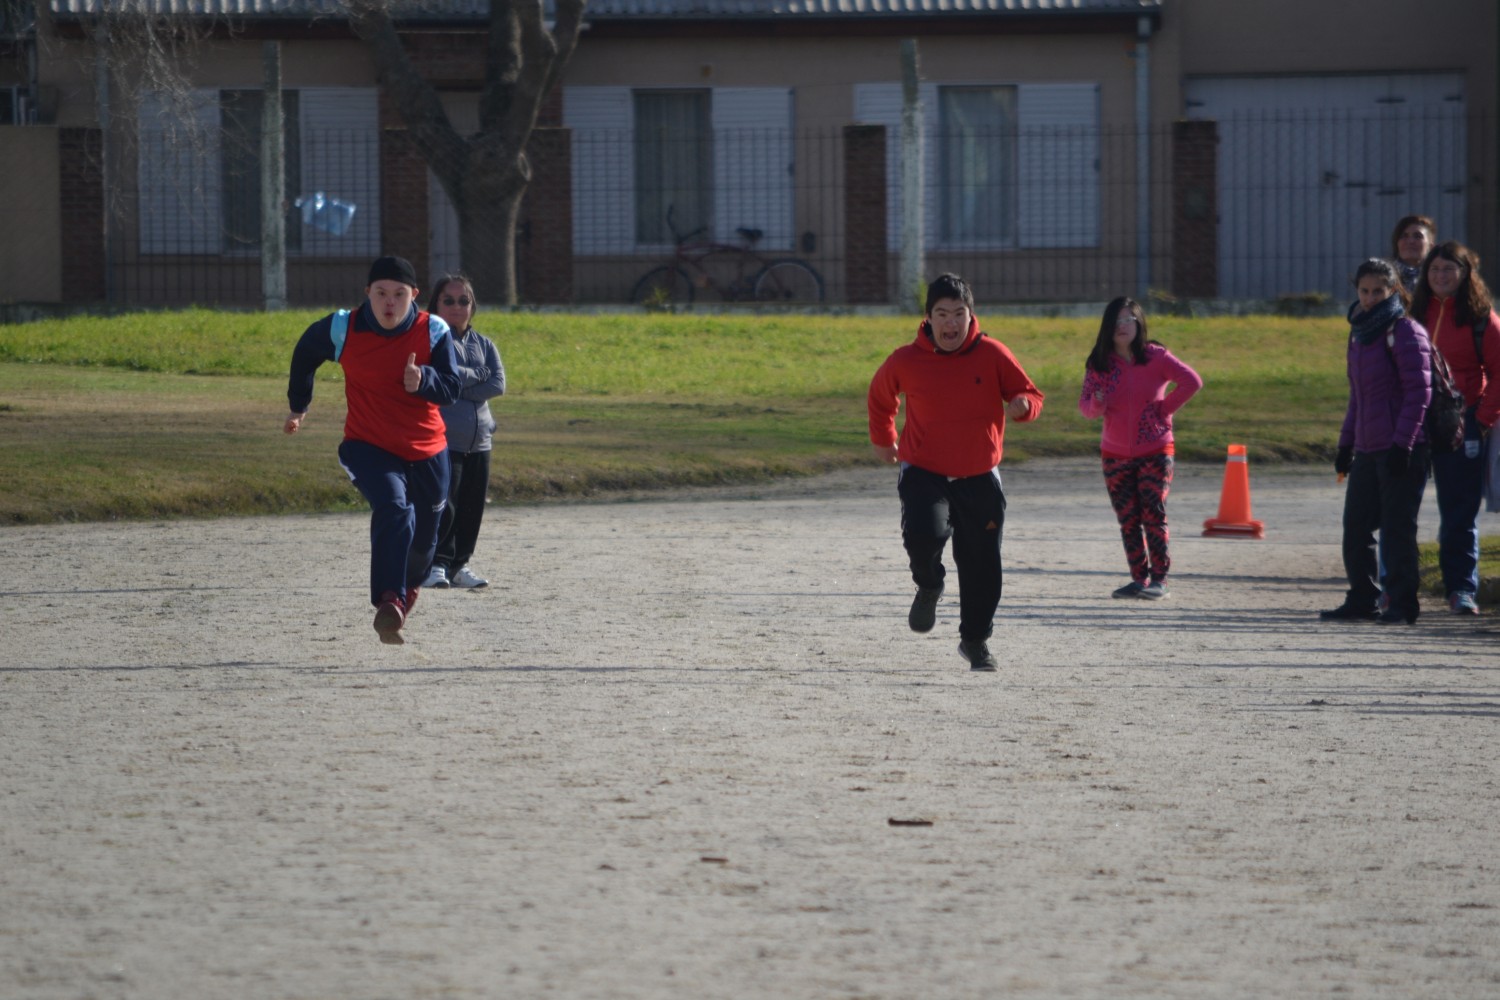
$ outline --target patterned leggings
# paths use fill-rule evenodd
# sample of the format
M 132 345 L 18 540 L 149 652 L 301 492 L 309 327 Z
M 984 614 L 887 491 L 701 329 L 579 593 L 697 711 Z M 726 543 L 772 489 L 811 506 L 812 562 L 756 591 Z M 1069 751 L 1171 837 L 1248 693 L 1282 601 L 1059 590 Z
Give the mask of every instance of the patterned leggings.
M 1119 524 L 1132 579 L 1140 583 L 1165 581 L 1170 567 L 1168 549 L 1169 533 L 1167 524 L 1165 502 L 1173 476 L 1174 460 L 1170 454 L 1154 454 L 1132 459 L 1103 458 L 1103 469 L 1107 490 Z

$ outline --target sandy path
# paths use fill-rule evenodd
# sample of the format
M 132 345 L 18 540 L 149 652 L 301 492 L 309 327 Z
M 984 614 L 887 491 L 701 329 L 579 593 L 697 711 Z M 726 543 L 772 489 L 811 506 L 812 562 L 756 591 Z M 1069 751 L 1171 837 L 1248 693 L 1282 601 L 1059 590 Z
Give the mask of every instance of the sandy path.
M 1124 562 L 1095 464 L 1078 461 L 1008 469 L 1007 589 L 995 638 L 1001 672 L 974 676 L 956 655 L 956 585 L 931 636 L 910 634 L 892 474 L 881 470 L 679 500 L 493 509 L 475 563 L 497 582 L 486 592 L 425 594 L 402 648 L 377 643 L 363 601 L 366 520 L 348 516 L 2 530 L 0 654 L 0 996 L 8 998 L 672 998 L 1500 996 L 1500 627 L 1432 612 L 1414 628 L 1318 625 L 1314 611 L 1339 601 L 1338 494 L 1324 470 L 1252 470 L 1255 510 L 1271 532 L 1264 542 L 1201 539 L 1196 529 L 1217 507 L 1222 468 L 1182 468 L 1174 494 L 1174 598 L 1160 604 L 1109 601 Z

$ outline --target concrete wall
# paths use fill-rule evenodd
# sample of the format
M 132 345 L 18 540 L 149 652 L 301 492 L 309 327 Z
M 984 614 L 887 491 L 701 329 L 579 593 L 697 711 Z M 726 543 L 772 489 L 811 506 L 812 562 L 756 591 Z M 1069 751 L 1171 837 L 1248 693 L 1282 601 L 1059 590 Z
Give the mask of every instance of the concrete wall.
M 1181 37 L 1180 70 L 1182 76 L 1446 70 L 1463 69 L 1472 82 L 1470 101 L 1491 105 L 1495 99 L 1497 24 L 1500 8 L 1493 0 L 1370 0 L 1357 6 L 1321 0 L 1165 0 L 1163 18 L 1164 30 Z

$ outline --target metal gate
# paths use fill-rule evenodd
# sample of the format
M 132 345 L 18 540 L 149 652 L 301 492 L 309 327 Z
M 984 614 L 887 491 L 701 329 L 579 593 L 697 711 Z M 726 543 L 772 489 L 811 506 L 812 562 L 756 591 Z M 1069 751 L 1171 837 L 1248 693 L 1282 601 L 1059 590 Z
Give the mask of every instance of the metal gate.
M 1456 74 L 1394 74 L 1369 76 L 1193 79 L 1186 84 L 1188 116 L 1218 121 L 1219 295 L 1226 298 L 1259 299 L 1311 292 L 1327 293 L 1339 301 L 1352 299 L 1350 277 L 1362 258 L 1391 255 L 1390 234 L 1398 219 L 1410 213 L 1433 217 L 1441 239 L 1464 239 L 1467 130 L 1462 77 Z

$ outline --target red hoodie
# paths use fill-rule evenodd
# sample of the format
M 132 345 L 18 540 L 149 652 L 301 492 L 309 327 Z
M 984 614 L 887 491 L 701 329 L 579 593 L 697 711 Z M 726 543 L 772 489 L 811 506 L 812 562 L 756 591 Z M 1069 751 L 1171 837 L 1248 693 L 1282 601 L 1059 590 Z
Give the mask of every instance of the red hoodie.
M 1483 428 L 1490 428 L 1500 421 L 1500 319 L 1492 310 L 1482 331 L 1483 365 L 1476 356 L 1472 326 L 1458 326 L 1455 315 L 1456 303 L 1452 297 L 1445 298 L 1434 295 L 1428 305 L 1426 316 L 1417 318 L 1427 329 L 1433 344 L 1445 360 L 1468 406 L 1477 406 L 1476 419 Z
M 938 351 L 923 321 L 913 342 L 894 351 L 874 374 L 867 396 L 870 440 L 884 448 L 897 444 L 896 419 L 903 394 L 906 401 L 906 419 L 900 437 L 899 460 L 942 476 L 963 477 L 985 474 L 1001 462 L 1006 419 L 1005 404 L 1019 395 L 1031 399 L 1030 412 L 1019 422 L 1030 422 L 1040 415 L 1044 398 L 1007 347 L 981 333 L 974 317 L 963 345 L 951 354 Z

